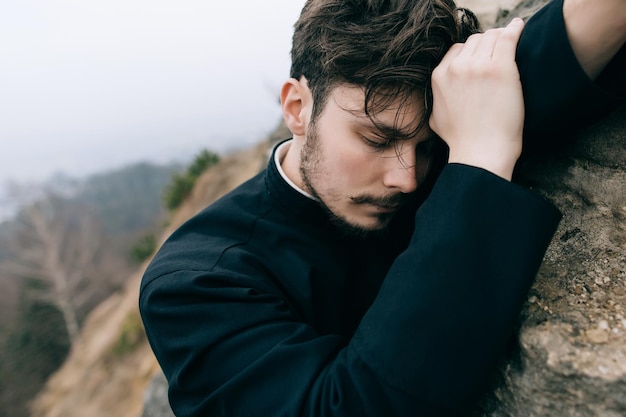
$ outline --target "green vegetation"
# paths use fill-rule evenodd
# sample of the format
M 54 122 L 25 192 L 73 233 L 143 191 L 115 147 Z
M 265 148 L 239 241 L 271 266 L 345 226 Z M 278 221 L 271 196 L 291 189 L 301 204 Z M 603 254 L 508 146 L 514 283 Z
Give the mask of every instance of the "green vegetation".
M 121 357 L 135 350 L 145 338 L 145 334 L 142 322 L 138 312 L 131 312 L 125 319 L 122 325 L 119 337 L 115 345 L 114 344 L 111 350 L 112 357 Z
M 219 156 L 215 153 L 204 150 L 196 156 L 191 164 L 184 172 L 173 175 L 170 182 L 164 190 L 163 199 L 166 208 L 170 211 L 176 210 L 191 192 L 196 181 L 201 174 L 209 168 L 219 162 Z
M 63 362 L 69 350 L 69 339 L 67 333 L 63 331 L 64 327 L 62 316 L 56 308 L 46 304 L 25 300 L 20 307 L 19 319 L 6 332 L 6 339 L 0 349 L 1 353 L 0 358 L 0 416 L 23 417 L 29 416 L 28 404 L 43 386 L 46 380 Z
M 157 239 L 153 233 L 149 233 L 140 237 L 134 246 L 132 246 L 129 252 L 129 256 L 132 261 L 137 264 L 141 263 L 150 257 L 154 252 L 156 248 L 157 244 Z

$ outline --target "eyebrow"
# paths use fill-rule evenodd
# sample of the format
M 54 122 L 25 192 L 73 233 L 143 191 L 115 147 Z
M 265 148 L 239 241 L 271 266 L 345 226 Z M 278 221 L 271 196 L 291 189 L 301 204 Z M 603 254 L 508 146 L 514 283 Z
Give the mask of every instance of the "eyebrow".
M 374 122 L 366 115 L 355 115 L 355 119 L 351 123 L 356 126 L 367 129 L 379 135 L 388 137 L 392 140 L 401 139 L 407 139 L 418 133 L 423 128 L 415 128 L 409 131 L 404 131 L 392 125 L 382 122 Z M 423 141 L 432 139 L 433 135 L 429 134 L 424 137 Z

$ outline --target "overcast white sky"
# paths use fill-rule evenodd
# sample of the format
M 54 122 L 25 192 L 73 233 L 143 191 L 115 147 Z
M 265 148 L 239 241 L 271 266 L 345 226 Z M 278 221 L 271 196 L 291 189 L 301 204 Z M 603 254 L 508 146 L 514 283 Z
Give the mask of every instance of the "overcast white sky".
M 167 161 L 197 152 L 203 146 L 220 151 L 257 142 L 278 123 L 281 114 L 277 103 L 280 84 L 288 76 L 291 33 L 304 0 L 246 0 L 228 1 L 204 0 L 0 0 L 0 180 L 37 181 L 59 171 L 72 175 L 82 175 L 116 167 L 138 160 Z

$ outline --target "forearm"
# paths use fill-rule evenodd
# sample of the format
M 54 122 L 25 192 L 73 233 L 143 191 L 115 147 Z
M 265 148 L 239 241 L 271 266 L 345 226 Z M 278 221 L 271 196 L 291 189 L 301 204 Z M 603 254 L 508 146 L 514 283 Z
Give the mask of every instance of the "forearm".
M 406 251 L 397 259 L 386 278 L 377 299 L 361 322 L 353 343 L 366 362 L 391 385 L 410 388 L 422 400 L 460 410 L 468 409 L 479 396 L 498 356 L 511 335 L 521 307 L 558 222 L 559 212 L 539 197 L 486 171 L 452 163 L 444 169 L 429 197 L 416 214 L 414 237 Z
M 601 72 L 626 41 L 626 0 L 564 0 L 563 11 L 568 38 L 575 55 L 585 72 L 590 78 L 595 79 Z
M 609 112 L 626 98 L 626 78 L 622 74 L 625 60 L 616 58 L 602 64 L 604 70 L 595 83 L 590 78 L 575 52 L 566 25 L 578 31 L 585 37 L 585 32 L 580 25 L 573 25 L 571 18 L 567 25 L 564 17 L 565 3 L 584 0 L 553 0 L 535 14 L 527 23 L 519 43 L 516 58 L 524 91 L 525 113 L 525 137 L 524 147 L 526 153 L 544 152 L 546 144 L 555 144 L 567 141 L 571 132 L 596 120 Z M 595 21 L 595 26 L 605 26 L 604 21 Z M 607 52 L 596 51 L 599 56 Z M 622 1 L 626 0 L 607 0 L 607 2 Z M 580 18 L 580 9 L 577 14 L 576 18 Z M 618 54 L 624 55 L 624 49 Z M 582 51 L 581 47 L 577 46 L 578 51 Z M 591 0 L 598 2 L 605 0 Z

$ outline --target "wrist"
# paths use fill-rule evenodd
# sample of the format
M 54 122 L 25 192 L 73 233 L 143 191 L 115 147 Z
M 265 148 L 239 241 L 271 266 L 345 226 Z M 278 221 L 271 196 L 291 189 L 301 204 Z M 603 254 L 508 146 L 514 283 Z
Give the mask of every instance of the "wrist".
M 521 149 L 518 151 L 513 149 L 504 151 L 491 148 L 489 151 L 479 150 L 457 150 L 455 151 L 451 149 L 449 154 L 448 163 L 458 163 L 483 169 L 492 173 L 506 180 L 511 181 L 514 169 L 521 153 Z

